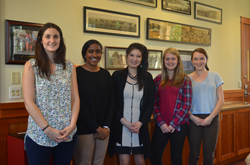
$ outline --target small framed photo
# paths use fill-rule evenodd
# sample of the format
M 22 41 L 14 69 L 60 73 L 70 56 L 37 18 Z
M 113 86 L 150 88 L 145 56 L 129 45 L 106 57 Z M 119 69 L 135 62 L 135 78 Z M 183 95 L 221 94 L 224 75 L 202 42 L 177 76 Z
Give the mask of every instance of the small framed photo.
M 146 38 L 149 40 L 167 41 L 170 42 L 182 43 L 193 44 L 210 46 L 211 44 L 211 29 L 189 25 L 178 23 L 161 20 L 154 19 L 150 18 L 147 18 L 147 23 Z
M 192 74 L 190 73 L 194 72 L 194 67 L 191 60 L 192 51 L 180 50 L 178 50 L 180 54 L 183 64 L 184 69 L 184 73 L 188 74 Z
M 203 20 L 206 21 L 215 23 L 222 24 L 222 9 L 220 8 L 215 7 L 204 4 L 198 2 L 194 2 L 194 18 L 197 19 Z
M 23 22 L 9 20 L 5 20 L 5 42 L 6 46 L 5 51 L 5 63 L 8 64 L 23 64 L 30 59 L 34 57 L 36 41 L 37 40 L 37 36 L 39 29 L 43 26 L 42 24 Z
M 146 6 L 148 6 L 156 8 L 157 6 L 157 0 L 122 0 L 120 1 L 124 1 L 138 4 Z
M 148 53 L 148 65 L 149 63 L 148 68 L 150 70 L 161 70 L 162 66 L 162 51 L 160 50 L 150 50 L 149 48 Z
M 170 0 L 162 0 L 162 9 L 165 10 L 176 12 L 184 14 L 191 15 L 191 1 L 187 0 L 180 0 L 176 1 Z
M 106 46 L 105 49 L 105 68 L 109 70 L 118 70 L 123 69 L 127 67 L 126 58 L 126 49 L 128 48 L 120 47 L 110 47 Z
M 124 13 L 113 11 L 101 9 L 89 7 L 84 6 L 83 11 L 84 17 L 83 15 L 84 21 L 84 25 L 83 23 L 84 31 L 84 32 L 89 33 L 103 34 L 110 35 L 116 35 L 120 36 L 133 37 L 140 38 L 140 16 L 127 13 Z

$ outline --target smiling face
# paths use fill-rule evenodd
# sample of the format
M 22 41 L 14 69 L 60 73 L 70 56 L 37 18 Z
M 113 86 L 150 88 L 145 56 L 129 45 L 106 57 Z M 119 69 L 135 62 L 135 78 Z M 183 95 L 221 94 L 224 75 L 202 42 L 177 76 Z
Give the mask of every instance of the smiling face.
M 100 62 L 101 58 L 102 52 L 100 45 L 96 44 L 91 44 L 87 50 L 85 55 L 86 63 L 87 65 L 96 66 L 98 66 L 96 65 Z
M 203 53 L 195 52 L 194 52 L 192 60 L 192 62 L 196 70 L 199 71 L 200 69 L 200 71 L 205 69 L 205 66 L 207 62 L 207 60 L 204 54 Z
M 142 59 L 142 55 L 141 51 L 137 49 L 133 49 L 127 56 L 127 63 L 128 67 L 136 69 L 134 68 L 137 68 L 141 63 Z
M 169 70 L 173 70 L 177 67 L 178 63 L 178 59 L 176 55 L 170 53 L 166 53 L 164 58 L 165 68 L 166 66 L 167 70 L 171 71 Z
M 42 37 L 42 41 L 41 42 L 43 46 L 46 53 L 49 54 L 55 54 L 56 50 L 59 48 L 60 44 L 60 36 L 58 31 L 54 28 L 48 28 L 44 33 Z

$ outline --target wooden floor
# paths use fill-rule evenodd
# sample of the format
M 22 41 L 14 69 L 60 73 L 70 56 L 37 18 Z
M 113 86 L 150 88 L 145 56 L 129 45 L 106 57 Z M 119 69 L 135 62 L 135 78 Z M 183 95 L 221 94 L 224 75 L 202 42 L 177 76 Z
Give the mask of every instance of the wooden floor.
M 245 159 L 242 159 L 233 163 L 227 164 L 230 165 L 246 165 Z

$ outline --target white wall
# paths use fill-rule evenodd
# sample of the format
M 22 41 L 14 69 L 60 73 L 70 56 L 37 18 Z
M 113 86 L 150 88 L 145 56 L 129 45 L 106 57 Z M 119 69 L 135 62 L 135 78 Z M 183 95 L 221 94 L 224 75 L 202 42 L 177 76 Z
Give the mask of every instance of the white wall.
M 209 57 L 208 65 L 211 71 L 215 71 L 220 74 L 225 83 L 223 86 L 224 89 L 238 89 L 238 82 L 241 78 L 240 59 L 241 61 L 240 16 L 242 16 L 250 18 L 250 11 L 248 8 L 250 5 L 250 0 L 197 0 L 200 2 L 223 9 L 222 25 L 194 19 L 194 1 L 192 0 L 192 15 L 186 15 L 168 11 L 161 10 L 161 0 L 158 0 L 157 8 L 153 8 L 117 0 L 41 0 L 0 0 L 0 103 L 9 102 L 23 101 L 23 99 L 9 99 L 8 90 L 10 86 L 21 86 L 21 84 L 11 84 L 11 71 L 23 72 L 23 65 L 5 65 L 5 26 L 4 21 L 5 19 L 28 22 L 40 23 L 53 22 L 60 26 L 64 34 L 64 38 L 66 42 L 67 52 L 67 58 L 76 64 L 82 64 L 81 49 L 84 43 L 90 39 L 97 39 L 105 46 L 111 46 L 126 47 L 133 42 L 139 42 L 144 44 L 150 49 L 164 50 L 169 47 L 174 47 L 183 50 L 193 50 L 198 47 L 202 47 L 207 50 Z M 141 38 L 124 37 L 86 33 L 83 33 L 83 6 L 86 6 L 122 12 L 134 14 L 141 16 Z M 187 44 L 158 41 L 154 41 L 146 40 L 146 19 L 147 17 L 197 26 L 211 28 L 212 34 L 211 46 L 203 46 Z M 161 72 L 158 71 L 150 71 L 155 76 Z M 104 55 L 100 65 L 104 68 Z

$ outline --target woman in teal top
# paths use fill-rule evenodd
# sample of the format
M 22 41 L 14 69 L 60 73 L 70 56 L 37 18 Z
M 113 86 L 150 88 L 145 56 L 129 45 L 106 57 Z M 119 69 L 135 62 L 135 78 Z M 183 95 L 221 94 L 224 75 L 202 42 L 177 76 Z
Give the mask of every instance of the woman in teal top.
M 198 48 L 193 51 L 191 58 L 193 64 L 195 68 L 195 71 L 189 75 L 192 81 L 192 103 L 191 108 L 189 113 L 190 119 L 189 146 L 190 146 L 189 165 L 196 165 L 199 159 L 201 140 L 203 141 L 203 155 L 204 159 L 203 164 L 206 165 L 213 165 L 214 153 L 216 146 L 218 136 L 219 128 L 219 124 L 218 115 L 223 105 L 224 99 L 222 85 L 224 83 L 219 74 L 214 72 L 210 72 L 207 64 L 208 56 L 205 50 L 201 48 Z
M 24 66 L 23 79 L 24 103 L 29 115 L 28 122 L 28 126 L 25 138 L 25 145 L 29 163 L 31 165 L 43 165 L 48 164 L 52 155 L 53 165 L 69 165 L 72 158 L 76 140 L 76 123 L 79 111 L 79 100 L 75 68 L 72 62 L 65 59 L 66 48 L 64 44 L 62 32 L 58 26 L 52 23 L 47 23 L 40 29 L 38 33 L 34 59 L 29 60 Z

